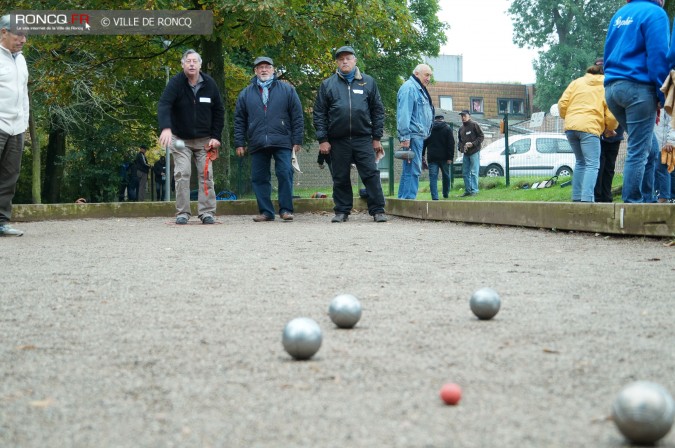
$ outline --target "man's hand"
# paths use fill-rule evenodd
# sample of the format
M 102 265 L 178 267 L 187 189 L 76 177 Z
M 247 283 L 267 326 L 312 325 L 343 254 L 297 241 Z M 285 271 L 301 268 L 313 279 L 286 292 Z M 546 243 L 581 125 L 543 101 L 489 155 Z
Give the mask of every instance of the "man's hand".
M 380 160 L 384 157 L 384 150 L 379 140 L 373 140 L 373 147 L 375 154 L 376 162 Z
M 331 146 L 329 142 L 322 142 L 324 143 L 320 143 L 319 149 L 322 154 L 327 154 L 330 152 L 331 148 Z
M 209 140 L 208 146 L 212 149 L 219 148 L 221 145 L 220 141 L 212 138 L 212 139 Z
M 301 145 L 293 145 L 292 149 L 296 154 L 301 151 L 302 147 Z
M 409 148 L 410 146 L 410 140 L 405 140 L 400 142 L 400 147 L 405 148 Z
M 237 147 L 235 151 L 236 151 L 237 156 L 242 157 L 245 155 L 246 149 L 245 147 Z
M 170 145 L 172 137 L 172 133 L 170 128 L 166 128 L 164 129 L 163 129 L 158 139 L 161 147 L 166 147 Z
M 474 145 L 470 142 L 467 142 L 465 146 L 467 147 L 465 148 L 472 148 L 473 146 Z

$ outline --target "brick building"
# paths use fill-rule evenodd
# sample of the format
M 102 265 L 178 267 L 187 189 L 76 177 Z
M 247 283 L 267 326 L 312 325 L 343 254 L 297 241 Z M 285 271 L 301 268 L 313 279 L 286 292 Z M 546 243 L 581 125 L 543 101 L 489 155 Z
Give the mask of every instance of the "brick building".
M 524 120 L 529 118 L 534 111 L 532 107 L 532 101 L 534 94 L 534 86 L 530 85 L 503 83 L 478 83 L 462 82 L 462 55 L 441 55 L 434 58 L 426 58 L 426 62 L 431 66 L 434 72 L 434 82 L 428 89 L 436 107 L 450 111 L 470 110 L 474 118 L 493 119 L 501 119 L 506 112 L 514 120 Z

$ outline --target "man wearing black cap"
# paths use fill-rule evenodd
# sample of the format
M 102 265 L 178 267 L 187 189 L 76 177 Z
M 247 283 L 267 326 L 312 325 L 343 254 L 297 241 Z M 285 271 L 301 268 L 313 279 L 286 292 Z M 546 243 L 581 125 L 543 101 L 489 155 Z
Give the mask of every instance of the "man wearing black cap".
M 454 158 L 455 146 L 455 140 L 451 128 L 444 120 L 444 115 L 436 115 L 434 121 L 430 135 L 424 142 L 423 152 L 422 157 L 426 156 L 428 162 L 430 189 L 432 200 L 439 200 L 438 194 L 437 183 L 439 169 L 442 174 L 442 193 L 444 198 L 448 198 L 450 187 L 450 172 L 449 168 Z
M 367 192 L 368 210 L 375 222 L 387 222 L 387 217 L 384 211 L 385 202 L 380 180 L 380 175 L 376 165 L 376 156 L 382 156 L 384 151 L 380 142 L 383 135 L 384 109 L 377 86 L 373 78 L 361 72 L 356 66 L 355 50 L 350 46 L 344 46 L 337 49 L 334 56 L 338 67 L 336 73 L 322 82 L 319 89 L 314 107 L 313 118 L 317 138 L 320 143 L 320 152 L 331 156 L 334 207 L 335 215 L 331 222 L 338 223 L 346 221 L 353 207 L 353 195 L 350 174 L 350 164 L 354 162 Z
M 185 225 L 191 217 L 190 194 L 191 162 L 194 158 L 198 174 L 198 216 L 203 224 L 215 224 L 216 199 L 213 184 L 212 160 L 219 145 L 224 125 L 224 108 L 220 94 L 214 79 L 201 71 L 202 57 L 194 50 L 190 49 L 185 52 L 181 60 L 182 71 L 169 81 L 159 101 L 158 108 L 158 120 L 161 131 L 159 142 L 162 147 L 169 146 L 174 158 L 174 171 L 177 215 L 176 224 Z
M 27 84 L 28 78 L 27 64 L 21 51 L 27 39 L 23 33 L 14 33 L 10 28 L 10 15 L 5 15 L 0 18 L 0 65 L 2 72 L 0 79 L 0 237 L 7 236 L 23 236 L 23 231 L 14 228 L 9 224 L 12 210 L 12 202 L 20 172 L 25 130 L 28 128 L 29 116 L 29 104 Z
M 480 165 L 480 157 L 479 153 L 484 137 L 482 130 L 478 124 L 472 120 L 469 110 L 464 110 L 459 113 L 463 123 L 458 132 L 458 141 L 459 151 L 463 153 L 462 171 L 465 188 L 465 192 L 461 197 L 474 196 L 478 193 L 478 180 Z
M 275 76 L 272 58 L 263 56 L 255 59 L 254 64 L 255 75 L 248 86 L 240 92 L 236 104 L 234 123 L 234 132 L 236 152 L 239 157 L 243 157 L 248 149 L 251 156 L 251 177 L 254 192 L 256 196 L 259 214 L 252 219 L 256 222 L 274 221 L 275 212 L 271 197 L 272 190 L 270 169 L 272 156 L 275 161 L 275 170 L 278 182 L 278 195 L 279 215 L 283 221 L 293 221 L 293 181 L 292 152 L 299 152 L 303 143 L 304 121 L 301 103 L 295 88 L 288 83 L 279 81 Z

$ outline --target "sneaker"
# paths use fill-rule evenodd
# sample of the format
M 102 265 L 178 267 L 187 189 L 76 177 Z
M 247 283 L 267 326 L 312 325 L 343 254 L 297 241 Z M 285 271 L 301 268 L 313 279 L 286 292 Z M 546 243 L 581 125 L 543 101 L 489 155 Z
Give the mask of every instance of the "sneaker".
M 8 224 L 0 224 L 0 237 L 9 236 L 15 236 L 19 237 L 23 235 L 25 233 L 22 231 L 14 228 Z
M 388 221 L 388 217 L 383 213 L 378 213 L 373 216 L 375 222 L 382 223 L 382 222 L 386 222 Z
M 280 217 L 281 215 L 282 220 L 287 221 L 293 221 L 294 217 L 294 216 L 292 213 L 288 212 L 283 212 L 285 213 L 281 213 Z
M 202 219 L 202 224 L 214 224 L 215 222 L 215 220 L 213 216 L 209 215 L 205 215 Z
M 331 220 L 332 223 L 339 223 L 344 222 L 348 220 L 348 216 L 347 214 L 339 213 L 340 214 L 336 214 Z
M 475 196 L 476 194 L 477 193 L 473 193 L 465 192 L 465 193 L 460 196 L 460 197 L 464 197 Z
M 176 219 L 176 224 L 181 225 L 186 225 L 188 222 L 188 217 L 184 216 L 178 216 Z
M 261 222 L 272 221 L 275 219 L 265 214 L 261 214 L 254 217 L 253 216 L 253 221 L 257 222 Z

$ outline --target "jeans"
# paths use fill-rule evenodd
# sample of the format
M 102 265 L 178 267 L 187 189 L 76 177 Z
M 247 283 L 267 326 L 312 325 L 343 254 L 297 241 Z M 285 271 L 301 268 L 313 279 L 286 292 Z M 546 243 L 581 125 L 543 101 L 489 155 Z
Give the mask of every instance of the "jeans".
M 630 136 L 627 143 L 627 153 L 624 165 L 623 177 L 622 200 L 627 203 L 640 203 L 644 201 L 642 193 L 642 185 L 647 159 L 652 146 L 652 138 L 656 115 L 657 96 L 655 86 L 632 82 L 627 80 L 613 81 L 605 89 L 606 100 L 608 107 L 618 121 Z
M 572 180 L 572 201 L 595 202 L 595 196 L 594 192 L 597 179 L 600 161 L 600 140 L 599 136 L 581 131 L 567 130 L 566 135 L 569 142 L 575 155 L 576 162 Z
M 275 172 L 278 182 L 278 195 L 279 215 L 286 212 L 293 213 L 293 170 L 291 162 L 291 148 L 268 147 L 257 150 L 251 153 L 251 175 L 253 190 L 256 197 L 259 212 L 271 218 L 275 217 L 274 207 L 271 198 L 272 187 L 271 182 L 271 174 L 270 170 L 272 157 L 274 158 L 275 164 Z
M 643 177 L 642 186 L 643 202 L 648 203 L 653 203 L 658 202 L 655 193 L 655 178 L 657 166 L 660 162 L 660 151 L 658 141 L 655 135 L 653 133 L 652 140 L 652 144 L 650 152 L 649 152 L 645 166 L 645 172 Z
M 595 188 L 595 202 L 600 202 L 611 203 L 613 199 L 611 190 L 613 178 L 615 173 L 615 167 L 621 141 L 612 142 L 602 141 L 601 139 L 601 150 L 599 170 Z
M 428 164 L 430 187 L 430 191 L 432 200 L 439 200 L 437 185 L 439 170 L 441 171 L 442 177 L 442 193 L 444 198 L 448 198 L 450 185 L 449 163 L 445 162 L 429 162 Z
M 417 137 L 412 137 L 410 141 L 410 149 L 415 153 L 415 157 L 410 160 L 403 160 L 403 165 L 398 192 L 398 199 L 416 199 L 419 186 L 419 179 L 422 169 L 422 154 L 424 139 Z
M 667 172 L 667 165 L 659 163 L 656 168 L 655 181 L 655 188 L 658 192 L 658 199 L 664 199 L 666 200 L 673 199 L 672 192 L 673 185 L 672 184 L 672 175 L 675 171 L 674 170 L 672 174 Z
M 479 192 L 478 185 L 478 180 L 480 164 L 480 151 L 468 156 L 465 153 L 463 157 L 462 171 L 465 187 L 465 192 L 471 194 L 475 194 Z

